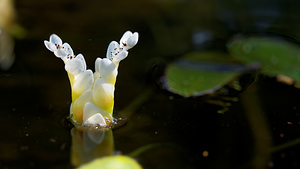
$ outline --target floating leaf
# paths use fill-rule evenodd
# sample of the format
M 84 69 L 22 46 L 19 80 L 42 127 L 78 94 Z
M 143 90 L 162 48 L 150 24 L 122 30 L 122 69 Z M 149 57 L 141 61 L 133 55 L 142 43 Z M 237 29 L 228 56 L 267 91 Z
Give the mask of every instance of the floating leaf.
M 290 77 L 297 81 L 300 81 L 300 47 L 292 43 L 285 41 L 277 39 L 266 38 L 252 37 L 253 38 L 235 39 L 230 42 L 228 46 L 230 54 L 234 57 L 242 61 L 247 64 L 250 63 L 257 63 L 260 65 L 262 73 L 272 76 L 282 75 Z
M 227 55 L 223 53 L 217 52 L 197 52 L 193 53 L 189 53 L 181 59 L 174 62 L 169 65 L 166 70 L 165 85 L 168 90 L 177 94 L 187 97 L 194 96 L 198 96 L 211 93 L 219 89 L 226 84 L 235 78 L 242 71 L 246 70 L 246 67 L 239 65 Z
M 81 166 L 79 169 L 99 169 L 97 168 L 106 169 L 142 169 L 142 167 L 133 159 L 127 156 L 123 156 L 119 155 L 120 156 L 109 156 L 97 159 L 91 162 Z

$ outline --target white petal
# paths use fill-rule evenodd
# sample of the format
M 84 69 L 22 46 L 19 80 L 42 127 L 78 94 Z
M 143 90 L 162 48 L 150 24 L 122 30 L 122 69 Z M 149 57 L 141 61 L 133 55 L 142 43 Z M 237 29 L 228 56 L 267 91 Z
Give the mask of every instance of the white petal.
M 105 58 L 100 61 L 98 69 L 99 69 L 100 77 L 107 81 L 107 82 L 111 82 L 109 83 L 115 84 L 116 78 L 118 72 L 116 67 L 114 63 L 110 60 L 106 58 Z
M 81 73 L 77 76 L 75 81 L 72 87 L 72 97 L 74 94 L 75 98 L 76 96 L 80 96 L 82 94 L 87 90 L 92 88 L 94 79 L 93 76 L 93 72 L 91 70 L 87 70 L 82 73 Z
M 130 31 L 126 31 L 123 35 L 120 40 L 120 45 L 124 45 L 124 42 L 126 45 L 127 40 L 132 36 L 132 32 Z
M 84 56 L 81 54 L 79 54 L 74 58 L 80 60 L 82 63 L 84 71 L 85 69 L 86 71 L 86 66 L 87 68 L 86 63 Z
M 67 61 L 65 65 L 65 70 L 69 73 L 75 76 L 83 72 L 84 71 L 84 67 L 81 61 L 74 59 Z
M 84 107 L 87 102 L 91 102 L 92 100 L 92 90 L 90 89 L 88 89 L 75 100 L 70 108 L 70 110 L 75 118 L 75 119 L 79 120 L 78 119 L 83 117 L 84 116 L 80 114 L 83 113 L 83 111 Z
M 59 49 L 54 51 L 55 56 L 61 58 L 67 56 L 67 52 L 66 51 L 62 49 Z
M 109 111 L 107 112 L 112 112 L 113 108 L 114 96 L 114 89 L 115 91 L 114 85 L 106 81 L 102 78 L 98 78 L 94 83 L 94 85 L 92 95 L 93 102 L 99 107 L 104 110 Z
M 114 62 L 119 62 L 124 59 L 128 56 L 128 51 L 124 50 L 123 51 L 114 56 L 113 59 Z
M 98 107 L 94 104 L 90 102 L 87 102 L 84 107 L 83 112 L 83 122 L 87 121 L 89 118 L 96 114 L 101 114 L 101 117 L 102 115 L 104 119 L 107 118 L 110 120 L 112 120 L 112 118 L 111 114 L 104 110 Z
M 95 124 L 99 124 L 99 125 L 104 127 L 105 125 L 106 127 L 106 122 L 103 116 L 99 113 L 96 114 L 90 117 L 85 121 L 84 121 L 83 125 Z
M 95 72 L 98 72 L 99 74 L 100 70 L 99 67 L 100 69 L 100 64 L 102 60 L 103 59 L 98 57 L 95 62 Z
M 112 41 L 109 45 L 107 51 L 106 57 L 111 60 L 112 60 L 114 55 L 118 52 L 119 52 L 120 48 L 119 50 L 120 46 L 116 41 Z
M 100 109 L 96 106 L 93 104 L 89 102 L 88 102 L 86 103 L 85 104 L 83 111 L 83 122 L 84 122 L 89 118 L 94 115 L 100 112 L 102 110 Z
M 113 96 L 114 90 L 114 85 L 106 81 L 102 78 L 98 78 L 94 83 L 93 92 L 93 97 L 100 97 L 105 98 L 105 96 Z M 94 100 L 97 101 L 97 99 Z
M 66 52 L 67 54 L 73 57 L 74 55 L 73 51 L 71 47 L 68 43 L 64 43 L 62 46 L 62 47 Z
M 139 35 L 136 31 L 127 41 L 127 43 L 128 47 L 132 48 L 133 47 L 137 44 L 139 36 Z
M 50 42 L 56 46 L 57 45 L 62 46 L 62 41 L 59 36 L 55 35 L 57 34 L 52 34 L 50 37 Z
M 54 44 L 53 44 L 50 42 L 45 40 L 44 43 L 47 49 L 53 52 L 56 50 L 57 50 L 57 49 Z
M 86 70 L 86 63 L 84 58 L 83 55 L 80 54 L 78 55 L 74 58 L 65 62 L 66 66 L 65 64 L 65 70 L 75 76 L 82 72 Z
M 126 32 L 125 32 L 120 41 L 120 47 L 124 49 L 124 50 L 128 50 L 135 46 L 137 44 L 138 40 L 138 36 L 139 36 L 137 32 L 136 32 L 132 34 L 132 32 L 128 31 Z

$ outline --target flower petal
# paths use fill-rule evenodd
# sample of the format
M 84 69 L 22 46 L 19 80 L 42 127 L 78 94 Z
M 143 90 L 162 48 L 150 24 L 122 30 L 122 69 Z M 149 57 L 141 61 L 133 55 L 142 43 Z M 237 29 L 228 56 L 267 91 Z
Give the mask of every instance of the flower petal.
M 50 40 L 49 41 L 57 47 L 57 45 L 62 46 L 62 41 L 59 36 L 55 35 L 57 34 L 53 34 L 50 36 Z
M 84 107 L 87 102 L 91 102 L 92 100 L 92 91 L 93 90 L 89 89 L 87 90 L 74 101 L 73 102 L 72 107 L 70 108 L 73 115 L 73 119 L 79 123 L 82 123 L 83 121 Z
M 84 71 L 85 69 L 86 71 L 86 66 L 87 68 L 86 63 L 84 56 L 81 54 L 79 54 L 74 58 L 80 60 L 82 63 Z
M 116 78 L 116 77 L 118 73 L 117 69 L 114 63 L 110 60 L 106 58 L 105 58 L 100 61 L 98 69 L 99 69 L 100 77 L 104 79 L 105 80 L 110 83 L 115 84 Z
M 140 35 L 136 32 L 130 37 L 129 38 L 127 41 L 127 43 L 128 47 L 132 48 L 133 47 L 137 44 L 139 36 Z
M 72 98 L 73 102 L 75 100 L 87 90 L 92 88 L 94 79 L 93 76 L 93 72 L 91 70 L 87 70 L 81 73 L 76 77 L 75 76 L 75 81 L 72 87 Z
M 130 31 L 126 31 L 123 35 L 120 40 L 120 45 L 121 47 L 126 46 L 127 46 L 127 42 L 130 37 L 132 36 L 132 32 Z
M 67 52 L 64 50 L 62 49 L 58 49 L 54 51 L 55 56 L 61 58 L 62 58 L 66 56 L 67 56 Z
M 128 51 L 124 50 L 123 51 L 114 56 L 113 59 L 114 62 L 119 62 L 124 59 L 128 56 Z
M 126 32 L 125 32 L 120 41 L 120 47 L 125 50 L 128 50 L 135 46 L 137 44 L 139 35 L 138 34 L 137 32 L 136 32 L 132 34 L 132 32 L 128 31 Z
M 55 45 L 50 42 L 45 40 L 44 43 L 47 49 L 51 51 L 51 52 L 55 52 L 53 51 L 57 50 L 55 46 Z
M 84 70 L 84 66 L 83 66 L 81 61 L 73 59 L 73 60 L 68 61 L 65 66 L 65 70 L 69 73 L 75 76 L 83 72 Z
M 101 114 L 101 117 L 102 115 L 104 119 L 109 119 L 107 120 L 112 121 L 113 119 L 110 113 L 98 107 L 94 104 L 90 102 L 87 102 L 84 107 L 83 112 L 84 112 L 83 115 L 83 122 L 86 122 L 88 119 L 96 114 Z M 98 124 L 97 122 L 96 124 Z M 105 124 L 106 126 L 106 123 Z
M 98 113 L 96 114 L 95 114 L 87 119 L 87 120 L 83 122 L 83 125 L 98 124 L 101 126 L 105 127 L 106 125 L 107 127 L 106 122 L 103 116 L 99 113 Z
M 69 73 L 75 76 L 86 70 L 86 63 L 84 58 L 83 55 L 80 54 L 75 57 L 75 58 L 65 61 L 65 70 Z
M 106 111 L 110 113 L 112 113 L 114 102 L 114 89 L 115 91 L 114 85 L 106 81 L 102 78 L 98 78 L 94 83 L 94 85 L 92 93 L 92 97 L 93 101 L 97 106 Z
M 64 43 L 62 46 L 62 47 L 66 52 L 68 55 L 73 57 L 74 55 L 73 51 L 71 47 L 68 43 Z
M 100 66 L 101 61 L 102 63 L 102 58 L 100 58 L 98 57 L 95 62 L 95 72 L 100 72 L 100 68 L 99 70 Z
M 107 50 L 106 57 L 111 60 L 113 59 L 113 56 L 117 54 L 120 50 L 120 46 L 116 41 L 112 41 L 109 45 Z
M 95 80 L 98 78 L 100 78 L 100 71 L 99 67 L 100 69 L 100 64 L 102 60 L 101 58 L 97 58 L 95 62 L 95 66 L 94 79 Z

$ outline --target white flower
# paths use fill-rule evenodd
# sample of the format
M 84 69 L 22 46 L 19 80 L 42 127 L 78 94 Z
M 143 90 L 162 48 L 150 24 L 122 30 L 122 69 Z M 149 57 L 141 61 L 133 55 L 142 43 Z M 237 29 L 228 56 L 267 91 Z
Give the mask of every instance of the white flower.
M 54 52 L 55 55 L 63 60 L 65 64 L 68 60 L 69 60 L 75 57 L 72 49 L 70 45 L 67 43 L 62 44 L 62 39 L 61 41 L 60 37 L 55 34 L 52 34 L 49 39 L 49 41 L 46 41 L 45 39 L 44 43 L 47 48 L 48 49 L 53 52 Z
M 86 70 L 86 63 L 83 55 L 82 54 L 78 54 L 77 56 L 71 59 L 68 59 L 65 63 L 65 70 L 69 73 L 75 76 L 78 75 Z
M 72 103 L 70 109 L 70 113 L 73 120 L 85 126 L 99 126 L 103 127 L 111 125 L 113 120 L 112 113 L 113 113 L 115 84 L 118 71 L 117 69 L 120 61 L 128 56 L 128 50 L 137 44 L 138 38 L 138 33 L 133 33 L 127 30 L 122 37 L 119 45 L 116 41 L 112 41 L 109 45 L 107 51 L 107 58 L 97 58 L 95 62 L 95 70 L 94 74 L 90 69 L 87 69 L 86 63 L 83 54 L 74 55 L 72 48 L 68 43 L 63 43 L 59 36 L 52 34 L 50 37 L 49 41 L 44 41 L 45 46 L 57 56 L 63 60 L 65 64 L 65 69 L 68 73 L 72 91 Z
M 135 46 L 137 44 L 139 35 L 138 34 L 137 32 L 133 33 L 129 31 L 125 32 L 120 40 L 120 44 L 119 45 L 116 41 L 112 41 L 109 45 L 107 51 L 106 57 L 111 60 L 116 64 L 117 64 L 122 60 L 126 58 L 128 54 L 128 50 Z
M 107 51 L 107 55 L 106 53 L 107 58 L 115 62 L 119 62 L 127 57 L 128 53 L 128 51 L 127 51 L 120 47 L 120 46 L 116 41 L 112 41 L 109 45 Z
M 137 44 L 138 40 L 138 34 L 137 32 L 133 33 L 129 31 L 128 31 L 126 32 L 125 32 L 120 40 L 120 47 L 126 50 L 128 50 L 135 46 Z
M 116 65 L 110 60 L 106 58 L 102 59 L 101 58 L 97 58 L 95 62 L 95 75 L 94 73 L 95 78 L 99 78 L 100 77 L 107 81 L 108 82 L 112 84 L 115 84 L 116 79 L 118 72 Z

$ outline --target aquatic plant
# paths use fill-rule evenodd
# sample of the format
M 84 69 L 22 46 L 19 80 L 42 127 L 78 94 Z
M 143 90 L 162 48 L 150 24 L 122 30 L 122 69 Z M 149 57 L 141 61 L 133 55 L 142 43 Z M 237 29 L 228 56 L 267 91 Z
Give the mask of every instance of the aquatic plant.
M 119 62 L 128 56 L 128 50 L 135 46 L 138 41 L 138 32 L 133 33 L 127 30 L 120 39 L 120 43 L 113 41 L 109 44 L 106 55 L 106 58 L 97 58 L 95 62 L 95 70 L 94 74 L 90 69 L 87 69 L 86 63 L 83 54 L 74 55 L 72 48 L 68 43 L 63 43 L 59 36 L 52 34 L 50 37 L 49 41 L 44 41 L 45 46 L 59 58 L 63 60 L 65 64 L 65 70 L 67 71 L 71 86 L 72 94 L 72 102 L 70 108 L 70 114 L 71 118 L 76 125 L 103 127 L 111 126 L 113 119 L 114 96 L 115 84 L 118 71 Z

